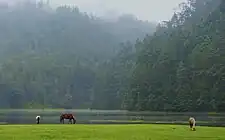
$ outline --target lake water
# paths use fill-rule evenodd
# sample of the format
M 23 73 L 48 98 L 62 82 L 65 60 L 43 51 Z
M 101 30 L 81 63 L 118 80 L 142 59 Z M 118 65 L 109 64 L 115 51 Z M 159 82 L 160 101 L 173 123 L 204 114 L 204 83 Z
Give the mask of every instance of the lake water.
M 36 124 L 35 116 L 40 115 L 41 117 L 41 124 L 59 124 L 59 118 L 60 114 L 65 113 L 72 113 L 77 119 L 77 123 L 88 124 L 120 124 L 141 123 L 158 123 L 181 124 L 187 124 L 190 116 L 196 117 L 197 125 L 221 126 L 225 126 L 225 113 L 195 113 L 191 112 L 185 113 L 178 112 L 180 113 L 158 112 L 140 112 L 118 111 L 96 110 L 53 110 L 47 109 L 39 110 L 31 109 L 27 110 L 0 110 L 0 124 Z M 65 120 L 65 124 L 69 121 Z

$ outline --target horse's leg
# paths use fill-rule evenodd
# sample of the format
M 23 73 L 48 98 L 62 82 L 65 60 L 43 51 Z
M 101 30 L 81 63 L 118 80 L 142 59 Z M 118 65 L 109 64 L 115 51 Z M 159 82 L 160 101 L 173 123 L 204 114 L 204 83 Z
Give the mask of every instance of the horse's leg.
M 68 125 L 70 122 L 70 118 L 68 121 Z
M 39 124 L 39 119 L 38 117 L 36 123 Z

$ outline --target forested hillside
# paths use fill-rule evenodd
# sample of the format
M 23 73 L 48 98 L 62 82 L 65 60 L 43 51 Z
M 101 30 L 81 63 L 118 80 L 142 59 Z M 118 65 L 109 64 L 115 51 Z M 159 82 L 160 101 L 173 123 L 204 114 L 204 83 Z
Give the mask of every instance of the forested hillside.
M 78 8 L 59 7 L 56 11 L 44 8 L 39 4 L 39 8 L 35 8 L 30 5 L 12 10 L 6 8 L 1 10 L 0 35 L 1 60 L 0 80 L 1 84 L 0 89 L 0 104 L 2 108 L 39 108 L 43 107 L 62 108 L 67 108 L 120 109 L 137 110 L 160 111 L 225 111 L 225 24 L 225 2 L 221 0 L 188 0 L 187 2 L 180 5 L 181 11 L 175 13 L 169 21 L 159 24 L 154 33 L 154 25 L 139 21 L 132 17 L 128 16 L 123 16 L 115 23 L 109 22 L 96 17 L 91 17 L 79 12 Z M 126 40 L 130 40 L 130 42 L 123 42 Z
M 47 3 L 40 2 L 36 4 L 29 2 L 25 2 L 12 7 L 5 4 L 1 4 L 0 11 L 0 62 L 1 66 L 0 73 L 0 80 L 1 84 L 0 91 L 0 107 L 21 108 L 28 107 L 39 108 L 44 106 L 48 107 L 65 108 L 89 108 L 91 103 L 90 98 L 94 95 L 97 82 L 97 73 L 102 74 L 100 67 L 104 61 L 106 62 L 113 58 L 120 49 L 122 41 L 128 41 L 135 42 L 137 38 L 142 38 L 147 34 L 152 34 L 155 30 L 156 25 L 138 20 L 132 17 L 125 18 L 112 22 L 85 14 L 79 11 L 78 7 L 61 6 L 54 9 L 50 7 Z M 135 31 L 132 30 L 135 24 Z M 125 15 L 119 18 L 126 17 Z
M 225 34 L 225 9 L 224 1 L 216 0 L 189 0 L 186 4 L 182 4 L 182 11 L 174 14 L 170 21 L 166 22 L 158 26 L 157 30 L 153 36 L 145 38 L 140 44 L 136 44 L 137 47 L 142 49 L 136 54 L 137 58 L 135 67 L 130 78 L 130 84 L 128 90 L 128 95 L 127 102 L 129 110 L 146 110 L 169 111 L 225 111 L 225 90 L 224 86 L 225 82 Z

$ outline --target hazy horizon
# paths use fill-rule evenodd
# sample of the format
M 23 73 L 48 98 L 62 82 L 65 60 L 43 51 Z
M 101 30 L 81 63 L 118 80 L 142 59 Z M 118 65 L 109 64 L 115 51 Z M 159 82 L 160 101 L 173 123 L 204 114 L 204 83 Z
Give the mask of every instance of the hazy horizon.
M 66 0 L 50 0 L 51 5 L 56 6 L 58 6 L 62 4 L 68 4 L 75 5 L 83 12 L 92 13 L 93 15 L 106 17 L 111 18 L 117 17 L 122 14 L 131 14 L 135 15 L 138 19 L 151 21 L 152 22 L 159 22 L 165 20 L 169 20 L 173 14 L 174 13 L 174 9 L 178 7 L 179 4 L 186 1 L 187 0 L 175 0 L 168 2 L 170 1 L 156 0 L 138 0 L 134 1 L 123 0 L 122 2 L 117 0 Z

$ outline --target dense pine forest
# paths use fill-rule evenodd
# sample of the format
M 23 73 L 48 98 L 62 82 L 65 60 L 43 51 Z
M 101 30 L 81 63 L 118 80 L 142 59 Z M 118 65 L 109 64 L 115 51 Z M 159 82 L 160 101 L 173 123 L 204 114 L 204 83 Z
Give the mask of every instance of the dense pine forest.
M 44 3 L 32 4 L 34 3 L 25 3 L 12 8 L 1 4 L 0 11 L 0 104 L 0 108 L 52 108 L 85 109 L 89 108 L 96 109 L 118 110 L 121 109 L 140 111 L 173 111 L 177 112 L 196 111 L 225 111 L 225 1 L 221 0 L 186 0 L 188 1 L 179 5 L 180 11 L 174 13 L 170 20 L 161 23 L 157 25 L 144 21 L 139 20 L 131 15 L 124 15 L 120 17 L 115 21 L 109 21 L 80 12 L 77 7 L 62 6 L 55 9 Z

